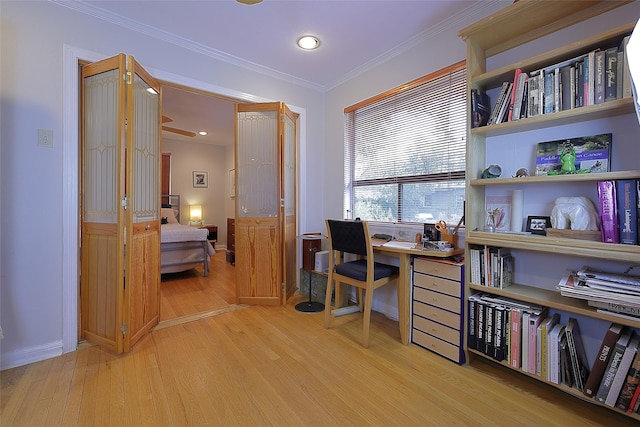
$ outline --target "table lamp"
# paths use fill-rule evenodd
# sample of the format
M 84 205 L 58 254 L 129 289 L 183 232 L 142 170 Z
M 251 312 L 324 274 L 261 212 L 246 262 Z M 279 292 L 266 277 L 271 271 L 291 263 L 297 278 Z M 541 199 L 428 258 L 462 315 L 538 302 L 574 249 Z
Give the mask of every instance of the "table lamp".
M 190 218 L 189 225 L 192 226 L 203 226 L 204 222 L 202 218 L 202 206 L 200 205 L 190 205 L 189 208 Z

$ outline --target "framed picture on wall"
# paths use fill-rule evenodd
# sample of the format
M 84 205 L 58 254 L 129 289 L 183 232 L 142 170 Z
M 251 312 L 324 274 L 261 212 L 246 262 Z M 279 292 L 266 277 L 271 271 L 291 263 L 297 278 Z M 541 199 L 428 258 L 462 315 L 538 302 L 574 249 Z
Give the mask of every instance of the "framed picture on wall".
M 208 172 L 206 171 L 194 171 L 192 172 L 193 180 L 193 187 L 196 188 L 208 188 Z

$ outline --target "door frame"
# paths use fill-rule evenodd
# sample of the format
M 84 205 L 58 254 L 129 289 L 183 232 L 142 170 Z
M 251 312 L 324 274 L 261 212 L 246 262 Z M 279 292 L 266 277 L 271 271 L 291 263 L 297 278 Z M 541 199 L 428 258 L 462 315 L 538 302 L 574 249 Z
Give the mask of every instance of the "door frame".
M 76 351 L 78 344 L 78 307 L 80 227 L 79 220 L 79 122 L 80 118 L 79 93 L 79 62 L 94 62 L 113 55 L 97 53 L 65 44 L 63 48 L 63 90 L 62 103 L 63 107 L 62 154 L 63 159 L 62 222 L 62 353 Z M 214 85 L 157 69 L 146 68 L 157 80 L 199 90 L 203 92 L 237 99 L 242 102 L 271 102 L 275 101 L 254 95 Z M 297 170 L 297 206 L 298 216 L 296 229 L 301 230 L 300 224 L 306 224 L 306 216 L 300 206 L 306 206 L 306 198 L 299 188 L 306 188 L 307 178 L 299 173 L 306 168 L 306 110 L 288 103 L 289 108 L 299 115 Z

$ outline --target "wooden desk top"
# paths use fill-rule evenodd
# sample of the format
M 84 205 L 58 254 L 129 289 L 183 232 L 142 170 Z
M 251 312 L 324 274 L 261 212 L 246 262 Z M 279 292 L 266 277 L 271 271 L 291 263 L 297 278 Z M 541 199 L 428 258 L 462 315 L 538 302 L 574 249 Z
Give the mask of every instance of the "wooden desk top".
M 444 258 L 452 256 L 459 255 L 464 253 L 464 249 L 455 249 L 448 251 L 443 251 L 427 250 L 415 247 L 416 243 L 408 242 L 387 241 L 383 239 L 370 239 L 374 248 L 374 251 L 381 252 L 415 255 L 417 256 L 440 257 Z

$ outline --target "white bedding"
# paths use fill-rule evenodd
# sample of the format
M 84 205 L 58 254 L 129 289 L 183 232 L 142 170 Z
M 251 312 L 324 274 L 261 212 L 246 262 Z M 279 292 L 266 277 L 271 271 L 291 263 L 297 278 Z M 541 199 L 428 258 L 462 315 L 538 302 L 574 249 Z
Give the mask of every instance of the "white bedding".
M 175 223 L 170 223 L 161 225 L 161 243 L 171 242 L 194 241 L 198 241 L 207 240 L 208 230 Z
M 210 263 L 210 258 L 215 252 L 214 248 L 207 239 L 208 235 L 208 230 L 172 223 L 161 225 L 161 273 L 167 273 L 185 271 L 196 267 L 202 264 L 204 270 L 203 274 L 207 277 Z

